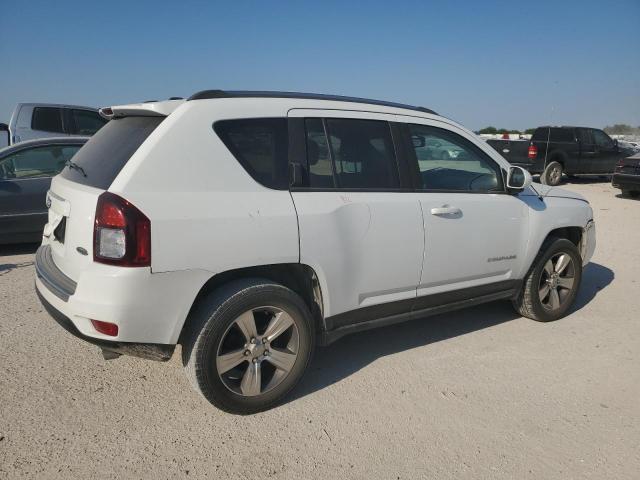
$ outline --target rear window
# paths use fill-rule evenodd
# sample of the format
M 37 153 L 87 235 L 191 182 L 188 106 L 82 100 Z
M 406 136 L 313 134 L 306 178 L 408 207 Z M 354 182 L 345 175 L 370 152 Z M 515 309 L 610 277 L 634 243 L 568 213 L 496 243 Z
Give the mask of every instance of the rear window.
M 60 108 L 48 107 L 34 107 L 31 126 L 32 130 L 51 132 L 56 133 L 63 133 L 61 110 Z
M 227 120 L 219 121 L 214 124 L 214 130 L 226 146 L 238 161 L 252 177 L 256 181 L 266 187 L 276 189 L 288 189 L 288 171 L 287 167 L 288 143 L 287 122 L 285 118 L 255 118 L 251 119 Z
M 73 163 L 81 168 L 66 167 L 62 172 L 62 177 L 78 183 L 102 189 L 108 189 L 111 184 L 129 159 L 161 122 L 166 117 L 137 117 L 133 116 L 111 120 L 92 137 L 78 152 L 73 158 Z

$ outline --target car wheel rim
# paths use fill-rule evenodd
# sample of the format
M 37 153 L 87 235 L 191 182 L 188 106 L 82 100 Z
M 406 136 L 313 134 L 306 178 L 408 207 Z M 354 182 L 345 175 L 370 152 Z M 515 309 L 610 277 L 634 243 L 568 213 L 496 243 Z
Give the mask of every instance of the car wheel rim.
M 556 167 L 557 168 L 553 168 L 551 172 L 551 179 L 553 183 L 555 183 L 559 182 L 561 174 L 560 169 Z
M 265 306 L 249 310 L 238 316 L 225 332 L 217 349 L 216 368 L 219 378 L 228 389 L 237 394 L 249 397 L 261 395 L 278 386 L 289 374 L 296 362 L 299 350 L 299 335 L 298 328 L 292 316 L 280 308 L 269 306 Z
M 560 309 L 566 304 L 570 297 L 575 285 L 575 267 L 573 259 L 566 253 L 558 253 L 550 258 L 544 265 L 539 285 L 539 298 L 543 306 L 546 310 L 553 311 Z

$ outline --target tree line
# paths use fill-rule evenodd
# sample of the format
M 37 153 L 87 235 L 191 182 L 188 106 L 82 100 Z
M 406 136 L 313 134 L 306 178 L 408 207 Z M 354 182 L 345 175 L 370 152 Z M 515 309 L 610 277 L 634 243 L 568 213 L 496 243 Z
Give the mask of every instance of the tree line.
M 640 135 L 640 126 L 635 127 L 625 124 L 615 124 L 612 126 L 607 126 L 603 129 L 606 133 L 614 135 Z M 476 132 L 478 134 L 502 134 L 506 133 L 513 134 L 533 134 L 536 129 L 534 128 L 530 128 L 523 131 L 513 129 L 497 128 L 492 126 L 488 126 L 481 129 Z

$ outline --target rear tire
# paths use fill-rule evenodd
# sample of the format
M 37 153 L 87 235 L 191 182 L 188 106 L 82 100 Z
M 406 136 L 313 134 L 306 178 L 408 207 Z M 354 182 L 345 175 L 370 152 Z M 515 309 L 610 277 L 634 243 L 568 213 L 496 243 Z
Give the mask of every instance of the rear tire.
M 556 186 L 560 184 L 562 179 L 563 172 L 563 168 L 562 164 L 556 161 L 551 161 L 547 166 L 544 171 L 541 175 L 541 183 L 551 186 Z
M 300 296 L 284 286 L 265 279 L 247 279 L 233 282 L 212 292 L 199 302 L 191 316 L 183 345 L 183 364 L 193 387 L 215 406 L 229 413 L 245 415 L 263 411 L 275 406 L 290 392 L 302 377 L 312 356 L 315 345 L 315 333 L 313 319 L 305 303 Z
M 550 237 L 543 245 L 524 281 L 522 289 L 517 298 L 513 300 L 513 306 L 521 315 L 537 321 L 546 322 L 553 321 L 565 316 L 575 300 L 581 282 L 582 272 L 582 259 L 575 244 L 566 239 Z

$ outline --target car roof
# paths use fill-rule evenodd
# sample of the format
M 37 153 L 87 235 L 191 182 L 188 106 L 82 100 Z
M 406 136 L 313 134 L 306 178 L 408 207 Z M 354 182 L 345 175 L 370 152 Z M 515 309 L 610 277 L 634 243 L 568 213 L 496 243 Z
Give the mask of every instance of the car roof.
M 296 92 L 278 91 L 235 91 L 213 90 L 206 90 L 195 93 L 186 101 L 221 98 L 286 98 L 335 101 L 383 106 L 422 112 L 434 115 L 439 115 L 434 111 L 425 107 L 409 105 L 398 103 L 372 99 L 335 95 Z
M 22 106 L 37 107 L 44 107 L 67 108 L 81 109 L 85 110 L 98 111 L 98 109 L 94 107 L 77 105 L 69 104 L 45 103 L 37 102 L 21 102 L 16 105 L 17 108 Z
M 87 142 L 91 138 L 84 136 L 77 136 L 73 137 L 55 137 L 35 139 L 22 142 L 0 149 L 0 157 L 15 152 L 32 147 L 52 145 L 81 145 Z

